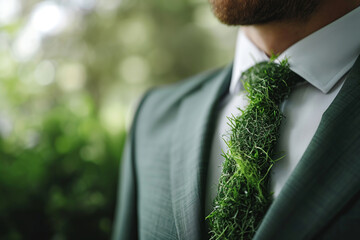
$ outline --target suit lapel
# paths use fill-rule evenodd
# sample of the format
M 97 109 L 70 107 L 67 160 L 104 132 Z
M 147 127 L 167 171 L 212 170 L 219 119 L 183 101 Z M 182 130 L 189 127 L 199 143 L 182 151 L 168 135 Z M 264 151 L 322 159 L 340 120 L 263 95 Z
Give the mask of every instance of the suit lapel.
M 348 76 L 341 90 L 331 105 L 323 115 L 321 122 L 312 140 L 303 156 L 278 197 L 274 202 L 267 213 L 254 239 L 311 239 L 333 219 L 360 189 L 360 60 L 358 59 Z
M 210 145 L 213 126 L 215 118 L 214 114 L 215 104 L 224 93 L 228 90 L 230 82 L 232 66 L 229 66 L 219 73 L 210 76 L 206 83 L 199 86 L 184 97 L 179 107 L 176 126 L 171 143 L 171 193 L 177 233 L 179 239 L 199 239 L 203 237 L 205 227 L 204 204 L 204 196 L 205 176 L 207 172 L 207 168 L 206 159 L 208 159 Z

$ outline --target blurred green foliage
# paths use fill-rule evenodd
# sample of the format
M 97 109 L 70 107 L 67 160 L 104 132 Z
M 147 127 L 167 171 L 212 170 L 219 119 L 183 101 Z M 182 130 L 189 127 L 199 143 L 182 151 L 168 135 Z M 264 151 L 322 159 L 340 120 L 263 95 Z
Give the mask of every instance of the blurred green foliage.
M 152 86 L 171 83 L 204 70 L 226 64 L 232 59 L 236 29 L 224 27 L 213 18 L 206 0 L 183 0 L 179 1 L 157 0 L 141 0 L 37 1 L 0 0 L 8 4 L 15 1 L 20 7 L 11 21 L 0 23 L 0 239 L 109 239 L 111 232 L 116 199 L 119 165 L 126 134 L 137 100 L 146 89 Z M 54 3 L 65 15 L 65 27 L 55 33 L 42 32 L 33 25 L 34 12 L 44 3 Z

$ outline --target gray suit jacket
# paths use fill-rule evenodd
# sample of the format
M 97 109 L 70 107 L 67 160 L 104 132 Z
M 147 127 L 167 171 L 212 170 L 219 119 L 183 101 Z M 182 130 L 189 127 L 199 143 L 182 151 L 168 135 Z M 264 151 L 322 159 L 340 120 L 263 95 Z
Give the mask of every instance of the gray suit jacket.
M 143 99 L 136 114 L 124 153 L 119 190 L 119 203 L 117 207 L 113 238 L 117 240 L 138 239 L 183 239 L 187 240 L 207 238 L 204 208 L 205 182 L 213 132 L 217 111 L 217 103 L 227 93 L 230 80 L 232 66 L 226 68 L 196 76 L 178 84 L 150 91 Z M 302 158 L 277 198 L 272 204 L 254 238 L 258 240 L 321 239 L 360 239 L 360 60 L 357 60 L 340 92 L 323 116 L 320 125 Z

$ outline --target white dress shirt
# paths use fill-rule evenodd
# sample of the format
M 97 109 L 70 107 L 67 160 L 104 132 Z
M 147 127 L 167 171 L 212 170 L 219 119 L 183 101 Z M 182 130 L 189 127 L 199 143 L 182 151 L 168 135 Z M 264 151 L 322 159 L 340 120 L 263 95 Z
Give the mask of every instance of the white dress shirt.
M 298 85 L 292 92 L 288 99 L 281 104 L 281 109 L 286 117 L 282 123 L 279 142 L 276 147 L 277 152 L 284 152 L 285 157 L 275 164 L 271 173 L 271 186 L 275 199 L 280 193 L 282 188 L 304 153 L 319 125 L 322 115 L 332 102 L 340 90 L 343 83 L 346 79 L 346 74 L 352 66 L 360 53 L 360 31 L 356 29 L 360 26 L 360 6 L 349 13 L 291 46 L 278 57 L 277 62 L 287 58 L 291 69 L 306 80 L 303 84 Z M 240 30 L 238 36 L 229 95 L 221 104 L 221 109 L 217 119 L 217 123 L 211 151 L 208 173 L 206 195 L 206 214 L 211 213 L 213 206 L 213 201 L 217 192 L 217 187 L 221 171 L 221 166 L 224 159 L 220 154 L 227 151 L 227 147 L 223 139 L 227 138 L 230 129 L 227 123 L 227 116 L 240 114 L 239 108 L 244 109 L 248 103 L 245 92 L 239 80 L 242 73 L 257 62 L 270 60 L 265 53 L 258 49 Z

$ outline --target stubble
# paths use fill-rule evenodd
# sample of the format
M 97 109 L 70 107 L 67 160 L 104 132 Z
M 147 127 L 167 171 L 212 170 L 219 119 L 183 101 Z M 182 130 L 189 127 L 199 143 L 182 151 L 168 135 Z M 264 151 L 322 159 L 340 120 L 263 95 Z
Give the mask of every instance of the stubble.
M 296 20 L 301 19 L 306 20 L 316 9 L 320 3 L 321 0 L 209 0 L 213 11 L 216 17 L 222 22 L 228 25 L 245 25 L 262 24 L 276 21 L 289 20 Z

